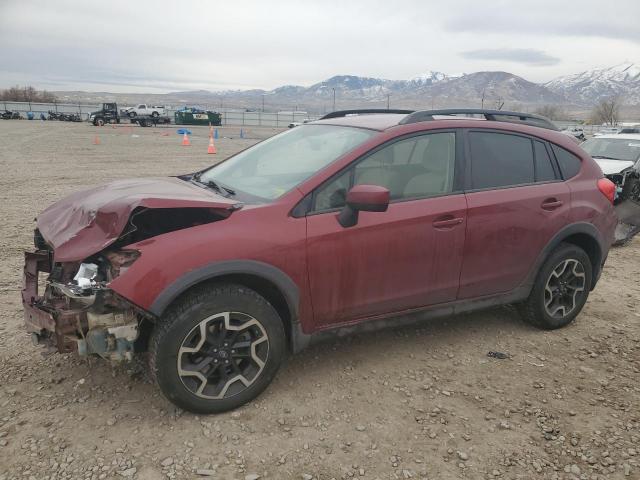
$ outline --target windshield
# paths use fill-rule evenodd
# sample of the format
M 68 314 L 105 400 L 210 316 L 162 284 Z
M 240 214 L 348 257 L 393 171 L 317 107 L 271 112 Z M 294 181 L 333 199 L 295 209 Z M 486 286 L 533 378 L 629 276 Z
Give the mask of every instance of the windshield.
M 640 157 L 640 139 L 636 140 L 624 139 L 602 138 L 592 138 L 581 144 L 581 147 L 593 157 L 603 157 L 615 160 L 631 161 L 636 162 Z
M 373 136 L 377 132 L 369 130 L 349 127 L 323 125 L 302 125 L 268 139 L 238 154 L 226 161 L 211 168 L 198 177 L 198 181 L 204 183 L 213 182 L 235 191 L 244 192 L 253 196 L 268 200 L 275 199 L 305 180 L 327 165 Z

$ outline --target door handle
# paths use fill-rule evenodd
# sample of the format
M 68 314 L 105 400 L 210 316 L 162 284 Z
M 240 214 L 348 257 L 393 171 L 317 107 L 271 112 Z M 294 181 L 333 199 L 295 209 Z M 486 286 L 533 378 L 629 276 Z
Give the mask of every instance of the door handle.
M 463 218 L 455 218 L 450 216 L 436 220 L 434 220 L 432 224 L 434 228 L 439 229 L 453 228 L 457 225 L 461 224 L 463 222 Z
M 563 202 L 554 198 L 551 198 L 544 200 L 541 205 L 541 208 L 545 210 L 550 211 L 554 210 L 562 206 Z

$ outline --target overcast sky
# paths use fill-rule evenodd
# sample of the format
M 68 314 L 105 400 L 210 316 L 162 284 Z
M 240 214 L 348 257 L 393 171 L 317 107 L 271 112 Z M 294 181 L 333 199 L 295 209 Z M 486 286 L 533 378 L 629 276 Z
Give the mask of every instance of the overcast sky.
M 310 85 L 340 73 L 403 80 L 432 69 L 451 74 L 487 70 L 505 70 L 540 83 L 561 75 L 627 62 L 640 62 L 640 0 L 582 1 L 403 0 L 369 1 L 341 0 L 202 1 L 126 0 L 75 1 L 67 0 L 0 0 L 0 88 L 22 83 L 53 90 L 97 90 L 117 92 L 159 92 L 198 89 L 216 90 L 258 88 L 270 89 L 285 84 Z

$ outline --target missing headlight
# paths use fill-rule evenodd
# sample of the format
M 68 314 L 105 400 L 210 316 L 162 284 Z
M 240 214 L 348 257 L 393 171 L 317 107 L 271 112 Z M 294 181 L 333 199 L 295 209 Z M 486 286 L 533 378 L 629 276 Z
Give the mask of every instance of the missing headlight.
M 117 251 L 109 251 L 104 254 L 111 266 L 111 275 L 113 279 L 124 273 L 140 256 L 140 252 L 136 250 L 119 250 Z

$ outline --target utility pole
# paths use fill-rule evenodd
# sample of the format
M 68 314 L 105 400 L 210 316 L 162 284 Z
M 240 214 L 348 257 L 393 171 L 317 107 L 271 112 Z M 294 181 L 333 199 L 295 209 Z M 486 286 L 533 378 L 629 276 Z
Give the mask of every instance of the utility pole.
M 333 111 L 336 111 L 336 95 L 335 88 L 332 88 L 333 92 Z
M 262 111 L 264 114 L 265 108 L 265 94 L 262 94 Z
M 387 93 L 387 107 L 386 107 L 388 111 L 390 108 L 390 95 L 391 94 Z

